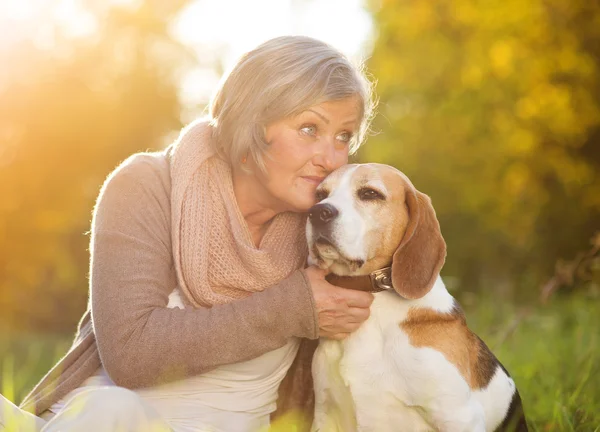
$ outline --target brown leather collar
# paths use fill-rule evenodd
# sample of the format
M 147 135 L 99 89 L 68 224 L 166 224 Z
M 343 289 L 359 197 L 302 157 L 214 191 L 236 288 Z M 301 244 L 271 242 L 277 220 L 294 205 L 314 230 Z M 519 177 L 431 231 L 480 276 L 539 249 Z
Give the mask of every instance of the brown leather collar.
M 350 289 L 374 293 L 385 291 L 394 291 L 391 279 L 391 267 L 386 267 L 373 272 L 368 275 L 358 276 L 340 276 L 333 274 L 326 275 L 326 280 L 330 283 L 334 285 Z

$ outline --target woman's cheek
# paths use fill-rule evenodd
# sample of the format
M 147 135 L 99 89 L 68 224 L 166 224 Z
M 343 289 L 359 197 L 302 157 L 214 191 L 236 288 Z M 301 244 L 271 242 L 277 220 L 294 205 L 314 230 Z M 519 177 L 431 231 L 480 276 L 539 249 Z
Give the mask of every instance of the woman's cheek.
M 336 169 L 342 166 L 347 164 L 349 159 L 349 153 L 348 149 L 344 149 L 339 156 L 336 166 Z

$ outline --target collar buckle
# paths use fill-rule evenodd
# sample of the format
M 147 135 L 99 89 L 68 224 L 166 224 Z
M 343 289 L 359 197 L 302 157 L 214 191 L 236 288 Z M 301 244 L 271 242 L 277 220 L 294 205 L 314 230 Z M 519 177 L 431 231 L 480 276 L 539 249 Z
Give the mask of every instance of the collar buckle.
M 391 267 L 387 267 L 380 269 L 373 272 L 369 275 L 371 284 L 374 288 L 379 288 L 383 290 L 395 290 L 392 284 L 391 273 Z

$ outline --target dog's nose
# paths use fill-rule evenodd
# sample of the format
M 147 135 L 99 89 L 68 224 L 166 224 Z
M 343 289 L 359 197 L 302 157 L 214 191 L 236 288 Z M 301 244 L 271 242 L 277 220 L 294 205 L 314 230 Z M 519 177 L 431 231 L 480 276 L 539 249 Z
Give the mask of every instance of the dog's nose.
M 309 218 L 311 222 L 314 226 L 322 226 L 328 223 L 332 220 L 337 216 L 339 212 L 333 205 L 326 203 L 314 205 L 309 211 Z

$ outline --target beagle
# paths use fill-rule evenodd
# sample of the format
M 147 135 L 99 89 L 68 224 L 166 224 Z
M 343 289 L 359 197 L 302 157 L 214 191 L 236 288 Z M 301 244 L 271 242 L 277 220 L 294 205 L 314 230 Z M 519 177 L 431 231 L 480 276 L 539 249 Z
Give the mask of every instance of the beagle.
M 329 281 L 339 286 L 375 292 L 370 316 L 359 329 L 344 340 L 321 339 L 313 358 L 312 370 L 315 392 L 315 413 L 312 431 L 331 432 L 371 431 L 375 432 L 398 431 L 416 432 L 427 431 L 527 431 L 520 396 L 511 377 L 481 339 L 468 329 L 462 309 L 446 289 L 439 275 L 445 259 L 446 246 L 429 197 L 419 192 L 404 174 L 390 166 L 378 164 L 346 165 L 329 175 L 317 189 L 318 204 L 310 209 L 307 227 L 310 263 L 330 271 Z

